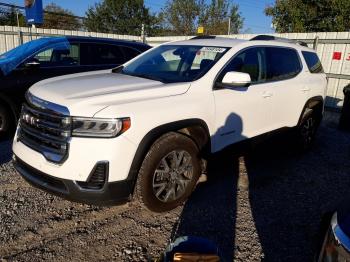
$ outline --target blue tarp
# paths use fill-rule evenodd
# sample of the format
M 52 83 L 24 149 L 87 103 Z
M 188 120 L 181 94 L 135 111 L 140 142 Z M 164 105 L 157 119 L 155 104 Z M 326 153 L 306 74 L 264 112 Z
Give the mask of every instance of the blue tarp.
M 10 73 L 15 69 L 22 63 L 27 59 L 49 46 L 56 44 L 67 44 L 67 47 L 69 47 L 69 41 L 64 37 L 54 37 L 50 38 L 43 38 L 31 41 L 17 47 L 1 55 L 0 56 L 0 68 L 4 75 L 8 75 Z

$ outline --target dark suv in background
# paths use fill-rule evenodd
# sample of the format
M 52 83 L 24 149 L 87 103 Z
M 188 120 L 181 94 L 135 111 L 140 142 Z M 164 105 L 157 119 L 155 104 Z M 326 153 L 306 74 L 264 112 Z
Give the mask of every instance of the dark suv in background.
M 53 37 L 51 38 L 43 38 L 26 43 L 1 55 L 0 56 L 0 136 L 10 134 L 14 129 L 21 105 L 24 100 L 24 94 L 28 88 L 38 81 L 57 76 L 82 72 L 98 70 L 110 69 L 124 63 L 150 48 L 150 46 L 142 43 L 129 41 L 82 37 Z

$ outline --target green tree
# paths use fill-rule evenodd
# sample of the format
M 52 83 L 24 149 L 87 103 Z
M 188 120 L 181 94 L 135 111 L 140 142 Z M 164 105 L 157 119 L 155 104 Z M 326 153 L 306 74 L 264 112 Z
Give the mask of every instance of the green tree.
M 231 23 L 230 33 L 238 33 L 243 26 L 243 19 L 239 11 L 238 5 L 232 4 L 227 0 L 212 0 L 210 4 L 206 4 L 206 0 L 168 0 L 165 6 L 162 10 L 161 15 L 164 21 L 163 26 L 164 31 L 179 35 L 192 35 L 196 33 L 198 26 L 203 26 L 205 30 L 205 34 L 215 34 L 213 35 L 228 34 L 229 19 Z
M 90 31 L 134 35 L 140 35 L 142 23 L 143 25 L 144 23 L 148 34 L 151 34 L 158 22 L 157 18 L 155 16 L 151 15 L 149 9 L 145 7 L 143 0 L 103 0 L 102 2 L 95 4 L 95 6 L 89 8 L 86 14 L 86 18 L 84 22 L 85 27 Z
M 197 20 L 201 13 L 201 9 L 204 5 L 204 1 L 200 0 L 168 0 L 165 5 L 160 14 L 160 16 L 163 21 L 163 26 L 164 30 L 172 33 L 178 35 L 190 35 L 195 34 L 197 27 Z
M 226 0 L 212 0 L 210 4 L 204 8 L 204 12 L 201 15 L 199 19 L 199 23 L 204 26 L 207 34 L 223 35 L 228 33 L 228 27 L 230 22 L 230 33 L 237 34 L 242 29 L 244 20 L 241 15 L 239 11 L 239 6 L 235 4 L 231 4 Z
M 82 24 L 80 19 L 74 16 L 74 15 L 71 11 L 64 9 L 56 4 L 54 3 L 49 3 L 44 9 L 45 13 L 44 14 L 44 22 L 42 26 L 44 28 L 64 29 L 65 30 L 79 30 L 82 28 Z
M 238 34 L 242 30 L 244 23 L 244 19 L 239 11 L 239 6 L 235 4 L 234 3 L 231 7 L 230 14 L 231 23 L 231 27 L 230 30 L 231 34 Z
M 0 25 L 15 26 L 19 25 L 18 24 L 17 19 L 17 12 L 18 14 L 18 18 L 20 27 L 21 26 L 26 26 L 25 18 L 21 12 L 17 9 L 15 7 L 11 7 L 9 10 L 3 9 L 0 10 Z
M 323 31 L 321 32 L 330 31 L 350 31 L 350 0 L 276 0 L 273 5 L 265 9 L 266 15 L 271 16 L 273 21 L 273 24 L 277 32 L 281 33 L 290 32 L 310 32 Z

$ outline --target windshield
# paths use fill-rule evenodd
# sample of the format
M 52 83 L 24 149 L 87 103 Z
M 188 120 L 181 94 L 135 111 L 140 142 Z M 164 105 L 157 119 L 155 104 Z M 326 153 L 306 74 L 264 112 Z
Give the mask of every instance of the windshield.
M 164 45 L 154 49 L 138 58 L 123 68 L 120 73 L 128 75 L 146 78 L 159 81 L 166 83 L 184 82 L 188 82 L 196 80 L 203 76 L 227 51 L 230 48 L 224 47 L 202 46 L 170 45 Z

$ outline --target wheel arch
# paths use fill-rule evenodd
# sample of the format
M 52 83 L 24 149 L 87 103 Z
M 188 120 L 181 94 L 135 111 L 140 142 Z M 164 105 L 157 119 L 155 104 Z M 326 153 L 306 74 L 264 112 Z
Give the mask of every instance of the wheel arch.
M 209 129 L 205 121 L 201 119 L 186 119 L 165 124 L 157 127 L 151 130 L 144 136 L 139 144 L 133 159 L 129 172 L 127 180 L 133 181 L 130 191 L 131 195 L 133 193 L 137 178 L 139 170 L 142 164 L 144 158 L 154 142 L 161 136 L 166 133 L 171 132 L 176 132 L 184 135 L 192 139 L 203 153 L 206 154 L 210 152 L 210 136 Z
M 318 110 L 318 113 L 322 115 L 321 116 L 322 118 L 325 103 L 324 102 L 324 98 L 321 96 L 316 96 L 307 100 L 300 115 L 298 122 L 298 126 L 301 123 L 305 115 L 305 112 L 307 112 L 307 109 L 314 109 Z

